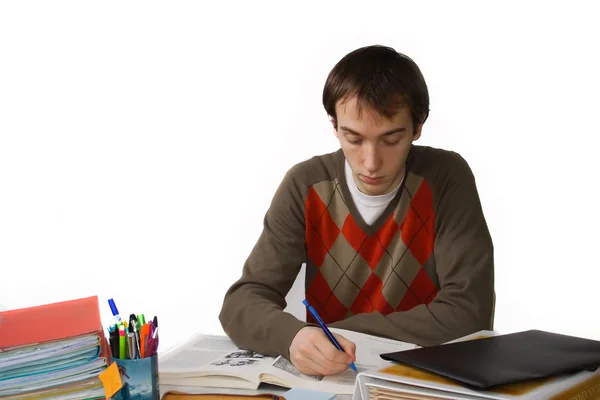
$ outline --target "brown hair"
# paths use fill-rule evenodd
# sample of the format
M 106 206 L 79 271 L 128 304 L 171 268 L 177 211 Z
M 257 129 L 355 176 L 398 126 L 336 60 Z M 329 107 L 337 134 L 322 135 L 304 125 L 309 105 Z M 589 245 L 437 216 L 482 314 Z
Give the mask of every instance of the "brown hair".
M 323 104 L 326 111 L 332 119 L 337 130 L 337 119 L 335 107 L 339 101 L 345 101 L 356 95 L 359 110 L 365 107 L 376 111 L 387 118 L 392 118 L 402 106 L 409 106 L 414 126 L 424 123 L 429 114 L 429 98 L 428 89 L 424 78 L 417 64 L 407 56 L 397 52 L 393 48 L 379 45 L 374 45 L 357 49 L 346 55 L 336 64 L 327 77 L 323 92 Z

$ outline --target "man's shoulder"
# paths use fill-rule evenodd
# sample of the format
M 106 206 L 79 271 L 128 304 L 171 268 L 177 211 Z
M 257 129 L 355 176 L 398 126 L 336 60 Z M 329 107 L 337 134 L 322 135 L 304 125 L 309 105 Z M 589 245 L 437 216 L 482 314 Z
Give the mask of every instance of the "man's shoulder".
M 317 191 L 330 190 L 335 184 L 340 172 L 340 165 L 343 165 L 343 153 L 339 150 L 334 152 L 313 156 L 310 158 L 292 165 L 287 171 L 275 195 L 276 203 L 286 204 L 286 208 L 290 202 L 298 205 L 303 203 L 310 192 L 311 187 L 316 187 L 315 185 L 319 183 Z
M 416 163 L 422 164 L 433 168 L 437 166 L 444 167 L 458 162 L 461 163 L 465 161 L 461 154 L 452 150 L 423 145 L 413 145 L 411 151 L 413 158 Z
M 441 195 L 449 187 L 458 185 L 475 186 L 475 178 L 471 168 L 466 159 L 459 153 L 455 151 L 427 146 L 413 146 L 411 150 L 409 172 L 426 181 L 435 196 Z
M 470 167 L 466 160 L 461 154 L 456 151 L 428 146 L 421 146 L 413 145 L 411 150 L 410 159 L 410 167 L 411 171 L 419 175 L 427 176 L 436 175 L 441 175 L 470 174 Z
M 333 180 L 338 177 L 340 170 L 340 161 L 344 159 L 341 150 L 313 156 L 295 164 L 286 172 L 286 179 L 291 181 L 298 185 L 306 186 L 307 187 L 319 182 L 326 180 Z

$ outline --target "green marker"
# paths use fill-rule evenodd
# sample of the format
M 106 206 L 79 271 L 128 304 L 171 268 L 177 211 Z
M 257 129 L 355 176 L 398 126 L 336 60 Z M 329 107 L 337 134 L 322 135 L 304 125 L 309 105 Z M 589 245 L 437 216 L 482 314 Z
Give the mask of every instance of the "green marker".
M 141 327 L 146 323 L 144 314 L 138 314 L 137 317 L 137 326 L 138 330 L 141 330 Z
M 126 342 L 125 329 L 124 325 L 120 324 L 119 327 L 119 359 L 123 359 L 127 358 L 126 347 Z

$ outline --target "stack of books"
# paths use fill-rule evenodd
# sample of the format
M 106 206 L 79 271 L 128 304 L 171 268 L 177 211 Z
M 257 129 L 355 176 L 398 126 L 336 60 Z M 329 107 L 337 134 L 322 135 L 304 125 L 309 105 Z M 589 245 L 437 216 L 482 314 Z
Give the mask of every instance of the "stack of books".
M 110 361 L 107 342 L 102 327 L 97 297 L 90 297 L 81 299 L 0 312 L 0 399 L 28 399 L 32 398 L 48 400 L 57 399 L 71 400 L 84 399 L 105 399 L 105 391 L 102 383 L 98 377 L 106 368 Z
M 391 362 L 389 365 L 360 372 L 357 376 L 353 400 L 401 400 L 410 399 L 481 400 L 587 400 L 600 399 L 600 341 L 596 341 L 537 330 L 530 330 L 511 334 L 500 335 L 494 332 L 482 331 L 446 344 L 397 352 L 380 354 L 381 358 Z

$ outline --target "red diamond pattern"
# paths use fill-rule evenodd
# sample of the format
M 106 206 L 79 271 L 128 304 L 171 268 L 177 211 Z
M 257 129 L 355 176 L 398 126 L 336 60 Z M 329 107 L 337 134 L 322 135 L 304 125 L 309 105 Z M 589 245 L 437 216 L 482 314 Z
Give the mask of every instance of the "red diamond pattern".
M 367 236 L 357 224 L 351 213 L 346 218 L 342 229 L 342 233 L 349 243 L 361 256 L 367 263 L 371 269 L 373 271 L 385 253 L 385 249 L 389 246 L 395 234 L 398 232 L 399 228 L 393 217 L 389 218 L 386 222 L 378 231 L 375 236 Z
M 421 303 L 428 304 L 434 299 L 437 294 L 437 289 L 423 268 L 417 274 L 410 285 L 409 289 L 396 309 L 398 311 L 406 311 Z
M 330 288 L 322 274 L 318 273 L 313 280 L 307 290 L 307 295 L 311 304 L 319 314 L 325 323 L 333 322 L 341 319 L 346 315 L 348 310 L 337 298 Z M 319 309 L 314 305 L 318 305 Z M 317 321 L 311 320 L 313 322 Z
M 410 285 L 410 290 L 415 294 L 419 301 L 425 303 L 430 296 L 432 292 L 436 289 L 432 281 L 429 277 L 425 270 L 426 269 L 421 268 L 415 277 Z
M 332 247 L 340 232 L 329 211 L 315 190 L 311 186 L 305 204 L 306 242 L 308 256 L 317 267 L 320 267 L 323 263 L 327 253 Z
M 363 243 L 367 236 L 365 232 L 359 227 L 354 219 L 350 213 L 346 218 L 343 225 L 342 230 L 343 235 L 354 250 L 358 251 L 362 247 Z
M 355 314 L 374 311 L 379 311 L 385 315 L 393 311 L 393 309 L 385 299 L 382 293 L 383 283 L 381 279 L 376 275 L 372 273 L 363 287 L 356 300 L 351 307 L 350 310 Z
M 323 319 L 326 324 L 325 319 L 329 317 L 327 311 L 315 297 L 311 295 L 311 293 L 307 291 L 306 298 L 318 314 Z M 307 309 L 306 317 L 306 321 L 310 323 L 317 323 L 311 313 Z
M 404 243 L 409 246 L 410 250 L 419 263 L 422 265 L 428 260 L 432 253 L 435 240 L 434 231 L 434 222 L 435 218 L 433 210 L 433 205 L 431 189 L 425 180 L 415 194 L 411 202 L 411 206 L 408 211 L 401 225 L 401 237 Z
M 326 323 L 330 323 L 343 319 L 349 310 L 340 302 L 334 294 L 332 294 L 329 300 L 325 306 L 327 310 L 326 313 L 327 320 L 323 321 Z
M 307 289 L 307 293 L 311 295 L 319 304 L 326 304 L 329 297 L 331 293 L 331 289 L 327 283 L 322 273 L 317 273 L 310 285 Z
M 420 304 L 421 304 L 417 298 L 412 294 L 412 292 L 407 290 L 400 303 L 396 309 L 396 311 L 407 311 Z

